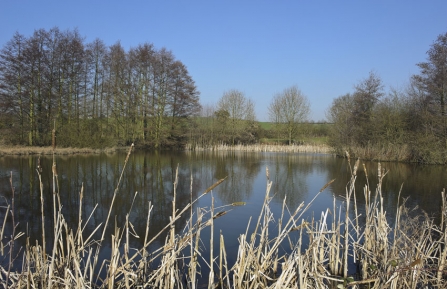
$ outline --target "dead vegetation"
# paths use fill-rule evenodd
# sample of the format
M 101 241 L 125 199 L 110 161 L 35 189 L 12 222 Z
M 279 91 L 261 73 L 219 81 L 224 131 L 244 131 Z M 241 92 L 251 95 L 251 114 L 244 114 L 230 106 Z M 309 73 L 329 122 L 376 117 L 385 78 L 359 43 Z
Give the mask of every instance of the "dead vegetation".
M 224 208 L 215 209 L 213 197 L 209 209 L 200 208 L 194 209 L 194 204 L 226 179 L 221 179 L 183 208 L 175 208 L 177 178 L 174 183 L 173 207 L 169 223 L 154 237 L 150 239 L 152 204 L 147 204 L 146 230 L 143 234 L 135 232 L 127 214 L 124 224 L 115 224 L 113 235 L 109 236 L 105 234 L 109 222 L 112 217 L 110 211 L 103 225 L 99 225 L 90 235 L 85 234 L 84 230 L 92 215 L 82 217 L 82 207 L 79 208 L 79 223 L 76 229 L 68 226 L 61 212 L 58 190 L 56 162 L 53 167 L 53 201 L 56 206 L 52 216 L 41 215 L 43 227 L 45 218 L 55 218 L 54 239 L 52 248 L 47 248 L 44 234 L 40 242 L 32 245 L 29 241 L 17 257 L 14 245 L 17 238 L 27 238 L 23 233 L 15 231 L 14 208 L 14 197 L 5 211 L 1 235 L 1 255 L 9 257 L 9 265 L 0 267 L 0 282 L 6 288 L 242 288 L 446 288 L 447 231 L 446 226 L 447 208 L 445 192 L 442 192 L 442 219 L 440 224 L 436 224 L 425 214 L 413 215 L 403 202 L 398 206 L 395 220 L 390 223 L 383 208 L 384 201 L 381 190 L 382 181 L 386 174 L 379 165 L 379 175 L 377 189 L 371 193 L 368 181 L 364 187 L 365 202 L 360 209 L 355 198 L 354 185 L 360 165 L 358 159 L 351 169 L 351 179 L 346 187 L 346 199 L 342 206 L 337 207 L 334 198 L 334 206 L 321 213 L 320 218 L 304 219 L 303 214 L 308 211 L 312 203 L 300 205 L 292 210 L 283 202 L 281 216 L 275 216 L 269 208 L 272 197 L 268 168 L 266 170 L 266 189 L 264 203 L 258 217 L 253 215 L 254 230 L 248 230 L 239 236 L 239 246 L 237 252 L 229 252 L 237 255 L 235 264 L 228 264 L 224 234 L 210 235 L 210 240 L 201 240 L 201 231 L 210 229 L 214 233 L 214 220 L 224 216 L 228 211 Z M 103 260 L 98 257 L 104 238 L 112 238 L 112 249 L 109 257 Z M 175 234 L 176 221 L 184 214 L 191 214 L 181 234 Z M 163 245 L 157 249 L 151 251 L 150 246 L 165 230 L 168 234 Z M 129 241 L 133 238 L 144 239 L 142 248 L 132 248 Z M 18 257 L 22 258 L 22 268 L 15 270 L 12 266 L 13 260 Z M 7 237 L 4 226 L 7 222 L 12 223 L 12 234 Z M 206 256 L 200 248 L 206 242 L 211 252 Z M 358 266 L 355 274 L 347 270 L 352 263 Z M 101 239 L 94 239 L 93 234 L 102 230 Z M 212 249 L 215 241 L 220 245 L 217 253 Z M 330 185 L 332 180 L 316 194 L 315 198 Z M 201 274 L 204 265 L 210 274 Z M 131 148 L 128 153 L 123 171 L 131 153 Z M 82 188 L 78 197 L 85 197 Z M 114 197 L 118 191 L 119 183 L 114 192 Z M 41 203 L 49 201 L 42 198 Z M 14 194 L 11 177 L 11 188 Z
M 326 145 L 322 144 L 312 145 L 314 144 L 287 145 L 265 144 L 260 144 L 246 145 L 242 144 L 232 145 L 221 144 L 217 145 L 208 147 L 197 147 L 187 146 L 186 148 L 187 150 L 206 151 L 210 150 L 213 151 L 231 151 L 254 152 L 276 152 L 299 153 L 322 153 L 326 154 L 333 153 L 333 149 Z

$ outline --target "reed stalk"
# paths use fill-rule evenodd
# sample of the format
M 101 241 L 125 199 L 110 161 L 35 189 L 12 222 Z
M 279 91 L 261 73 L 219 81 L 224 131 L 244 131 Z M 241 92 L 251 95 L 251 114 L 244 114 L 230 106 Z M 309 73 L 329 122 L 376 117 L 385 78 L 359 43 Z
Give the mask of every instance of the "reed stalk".
M 437 279 L 439 283 L 442 279 L 444 270 L 447 258 L 447 225 L 445 221 L 445 219 L 447 216 L 447 202 L 445 189 L 444 188 L 441 194 L 442 201 L 441 214 L 440 236 L 439 245 L 440 256 L 439 257 L 440 262 L 439 263 L 439 267 L 437 275 Z M 441 244 L 445 244 L 442 247 Z
M 208 288 L 212 287 L 212 285 L 214 281 L 214 254 L 213 250 L 214 244 L 214 197 L 215 196 L 211 195 L 211 209 L 210 213 L 211 217 L 209 221 L 210 221 L 210 238 L 209 249 L 210 253 L 209 266 L 210 271 L 209 273 L 208 284 Z
M 10 287 L 9 286 L 9 280 L 11 272 L 11 269 L 13 261 L 14 248 L 15 230 L 14 206 L 15 192 L 15 190 L 13 184 L 12 176 L 13 176 L 11 171 L 10 176 L 10 183 L 12 194 L 11 206 L 11 210 L 10 211 L 10 206 L 9 204 L 6 211 L 4 225 L 1 231 L 1 235 L 3 240 L 3 234 L 7 217 L 10 212 L 11 212 L 12 225 L 12 236 L 11 234 L 10 239 L 9 246 L 10 246 L 9 253 L 9 265 L 7 270 L 6 279 L 6 288 Z M 3 253 L 3 242 L 2 244 L 2 255 Z
M 114 191 L 112 199 L 108 213 L 107 218 L 106 218 L 102 233 L 101 238 L 99 241 L 95 255 L 92 266 L 95 269 L 98 262 L 99 253 L 102 243 L 104 239 L 106 230 L 108 226 L 108 223 L 110 219 L 110 215 L 113 207 L 116 196 L 118 192 L 125 169 L 126 166 L 131 153 L 134 146 L 133 142 L 130 148 L 129 147 L 128 153 L 125 160 L 118 182 Z

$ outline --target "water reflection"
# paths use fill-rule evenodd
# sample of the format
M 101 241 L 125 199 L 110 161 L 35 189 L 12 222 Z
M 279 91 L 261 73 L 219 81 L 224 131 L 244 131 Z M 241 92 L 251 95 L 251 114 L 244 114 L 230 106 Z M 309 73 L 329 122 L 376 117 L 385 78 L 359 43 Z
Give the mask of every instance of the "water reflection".
M 333 206 L 333 199 L 337 199 L 337 206 L 342 206 L 346 192 L 346 185 L 350 177 L 350 167 L 347 160 L 328 155 L 308 154 L 211 152 L 165 152 L 159 153 L 135 152 L 131 155 L 118 189 L 115 204 L 112 209 L 110 227 L 122 227 L 127 213 L 137 233 L 144 236 L 149 203 L 153 205 L 149 234 L 151 238 L 168 224 L 172 210 L 173 186 L 177 168 L 179 181 L 177 189 L 176 207 L 181 209 L 221 178 L 227 179 L 196 205 L 209 208 L 213 196 L 217 210 L 232 210 L 227 215 L 216 220 L 216 234 L 222 231 L 226 237 L 227 252 L 237 248 L 237 237 L 245 231 L 250 217 L 257 218 L 264 199 L 266 187 L 266 167 L 273 185 L 271 193 L 273 197 L 271 210 L 279 216 L 284 197 L 288 206 L 292 211 L 303 202 L 308 203 L 329 180 L 337 180 L 319 196 L 306 217 L 317 216 L 323 211 Z M 98 205 L 92 217 L 87 224 L 86 234 L 90 234 L 96 227 L 105 221 L 124 165 L 125 153 L 107 154 L 98 155 L 57 157 L 58 182 L 64 217 L 73 230 L 77 230 L 79 206 L 81 206 L 83 223 L 88 218 L 94 207 Z M 11 202 L 11 188 L 9 182 L 11 171 L 15 190 L 15 209 L 16 219 L 19 223 L 18 229 L 34 239 L 40 240 L 41 233 L 39 177 L 36 169 L 40 161 L 45 203 L 44 207 L 46 235 L 51 244 L 53 224 L 51 157 L 28 156 L 24 157 L 0 157 L 0 193 L 3 205 Z M 437 215 L 440 210 L 440 192 L 447 184 L 447 168 L 443 166 L 424 166 L 394 163 L 381 163 L 382 167 L 389 172 L 383 183 L 383 195 L 388 216 L 392 218 L 398 204 L 398 194 L 403 183 L 401 198 L 410 197 L 408 205 L 417 205 L 430 214 Z M 366 162 L 364 171 L 362 162 L 357 175 L 356 196 L 358 203 L 364 203 L 363 188 L 368 179 L 373 193 L 377 185 L 378 163 Z M 177 233 L 183 228 L 189 217 L 187 212 L 178 222 Z M 247 202 L 244 207 L 218 207 L 236 202 Z M 141 247 L 144 238 L 133 240 L 133 246 Z M 20 246 L 25 246 L 25 237 L 18 240 Z M 111 245 L 108 237 L 104 242 L 106 247 Z M 84 194 L 80 205 L 80 194 L 82 187 Z M 202 236 L 206 241 L 207 235 L 205 231 Z M 3 208 L 0 216 L 5 216 Z M 95 237 L 100 238 L 100 230 Z M 105 235 L 110 236 L 111 230 Z
M 412 208 L 416 206 L 423 210 L 433 217 L 439 217 L 440 210 L 441 192 L 447 185 L 447 167 L 443 166 L 423 166 L 415 164 L 407 164 L 391 162 L 380 164 L 382 172 L 388 172 L 383 179 L 382 190 L 382 195 L 384 199 L 384 208 L 389 214 L 389 218 L 394 218 L 394 213 L 397 207 L 402 204 L 404 199 L 407 199 L 406 205 Z M 363 192 L 365 184 L 369 184 L 373 196 L 378 184 L 378 175 L 379 163 L 375 162 L 360 162 L 355 188 L 357 201 L 362 205 L 365 201 Z M 330 165 L 331 177 L 339 179 L 330 188 L 331 192 L 339 199 L 343 199 L 345 195 L 345 186 L 351 176 L 350 167 L 345 159 L 327 164 Z M 355 163 L 352 161 L 352 167 Z

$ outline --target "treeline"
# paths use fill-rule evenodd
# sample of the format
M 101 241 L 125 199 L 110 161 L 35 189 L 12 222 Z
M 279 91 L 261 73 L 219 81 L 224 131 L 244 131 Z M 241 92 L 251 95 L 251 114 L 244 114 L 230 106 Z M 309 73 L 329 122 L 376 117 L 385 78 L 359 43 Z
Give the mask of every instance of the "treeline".
M 310 110 L 308 100 L 297 87 L 290 87 L 275 96 L 269 109 L 269 117 L 274 126 L 266 129 L 256 119 L 253 101 L 236 89 L 227 90 L 216 104 L 202 108 L 199 102 L 199 93 L 184 64 L 165 48 L 158 49 L 148 42 L 126 51 L 119 42 L 108 47 L 99 38 L 87 44 L 77 30 L 60 31 L 57 27 L 47 31 L 43 29 L 37 30 L 29 37 L 16 33 L 0 51 L 0 144 L 35 146 L 49 146 L 52 142 L 52 130 L 56 129 L 57 145 L 64 147 L 108 147 L 125 145 L 133 142 L 138 146 L 153 148 L 183 148 L 188 143 L 192 147 L 207 147 L 223 144 L 227 145 L 258 143 L 266 138 L 279 143 L 295 143 L 306 134 L 312 135 L 312 126 L 303 127 Z
M 421 72 L 411 77 L 407 87 L 386 92 L 380 76 L 373 72 L 354 87 L 354 91 L 335 98 L 327 112 L 327 120 L 332 125 L 312 125 L 307 122 L 310 106 L 306 96 L 295 85 L 274 96 L 268 109 L 270 122 L 268 126 L 257 121 L 253 101 L 236 89 L 226 91 L 216 105 L 201 107 L 197 88 L 185 65 L 165 48 L 158 49 L 148 42 L 126 50 L 118 43 L 108 47 L 98 38 L 88 44 L 77 30 L 60 31 L 57 27 L 49 30 L 38 29 L 29 38 L 17 33 L 0 51 L 0 144 L 47 146 L 52 144 L 52 132 L 55 128 L 58 147 L 109 147 L 131 144 L 151 148 L 164 148 L 207 147 L 223 144 L 231 145 L 270 142 L 285 144 L 298 144 L 310 138 L 324 140 L 329 134 L 329 144 L 341 155 L 348 153 L 353 157 L 376 160 L 393 160 L 426 163 L 447 163 L 447 33 L 438 37 L 427 52 L 427 61 L 417 64 Z
M 447 89 L 447 33 L 438 37 L 427 52 L 427 61 L 416 64 L 420 69 L 420 73 L 411 77 L 408 86 L 403 89 L 391 89 L 389 93 L 385 93 L 382 81 L 376 73 L 371 72 L 369 76 L 355 86 L 354 92 L 335 98 L 327 114 L 328 121 L 334 123 L 330 132 L 330 143 L 340 155 L 348 153 L 357 157 L 376 160 L 394 160 L 424 163 L 430 163 L 447 164 L 447 117 L 446 113 Z
M 121 145 L 136 142 L 140 145 L 157 148 L 182 146 L 186 143 L 190 117 L 200 112 L 199 93 L 185 65 L 174 57 L 171 51 L 164 48 L 158 49 L 148 42 L 126 51 L 119 42 L 109 47 L 99 38 L 87 44 L 77 30 L 60 31 L 57 27 L 47 31 L 42 29 L 36 30 L 30 38 L 17 33 L 11 39 L 0 51 L 0 129 L 3 143 L 36 146 L 51 145 L 52 130 L 56 128 L 58 145 L 78 147 L 100 147 Z

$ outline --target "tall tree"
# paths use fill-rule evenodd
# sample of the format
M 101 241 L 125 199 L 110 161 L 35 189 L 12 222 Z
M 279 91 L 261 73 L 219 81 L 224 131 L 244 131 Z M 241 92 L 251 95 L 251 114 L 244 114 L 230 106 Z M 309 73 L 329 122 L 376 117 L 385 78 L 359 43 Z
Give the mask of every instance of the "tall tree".
M 149 122 L 151 103 L 151 92 L 153 83 L 154 71 L 154 59 L 156 51 L 152 44 L 148 43 L 144 43 L 129 51 L 129 61 L 131 62 L 132 76 L 132 82 L 134 86 L 137 101 L 139 102 L 139 109 L 140 129 L 141 133 L 140 137 L 145 144 L 148 140 Z
M 104 107 L 105 103 L 104 96 L 104 84 L 106 77 L 106 62 L 108 50 L 103 41 L 97 38 L 93 42 L 86 44 L 85 58 L 86 72 L 85 70 L 86 85 L 86 94 L 85 102 L 87 106 L 84 110 L 84 118 L 88 119 L 91 121 L 86 121 L 84 130 L 89 131 L 89 138 L 93 140 L 100 145 L 105 139 L 104 127 L 106 124 L 106 118 L 104 112 Z
M 431 46 L 427 53 L 428 57 L 427 62 L 422 62 L 417 64 L 421 71 L 419 75 L 414 75 L 413 78 L 420 89 L 424 91 L 429 101 L 437 105 L 440 108 L 437 110 L 440 115 L 445 116 L 446 114 L 447 88 L 447 33 L 439 35 L 436 41 Z
M 112 123 L 113 131 L 115 139 L 119 139 L 124 140 L 125 129 L 126 103 L 126 71 L 127 63 L 126 54 L 122 45 L 118 42 L 110 47 L 109 60 L 109 73 L 107 83 L 107 90 L 108 106 Z
M 269 107 L 269 114 L 270 120 L 278 126 L 282 127 L 287 135 L 288 143 L 292 144 L 294 138 L 297 134 L 299 124 L 307 119 L 310 109 L 310 105 L 306 96 L 301 92 L 297 86 L 293 86 L 288 88 L 287 88 L 281 93 L 275 95 Z
M 194 144 L 198 144 L 202 147 L 206 147 L 211 146 L 216 144 L 217 136 L 218 135 L 216 125 L 218 123 L 215 116 L 215 107 L 212 105 L 206 105 L 201 108 L 200 114 L 195 121 L 195 125 L 193 125 L 191 129 L 196 131 L 194 140 Z
M 326 114 L 328 121 L 334 125 L 331 126 L 330 137 L 330 141 L 332 146 L 337 147 L 348 146 L 352 145 L 354 133 L 353 118 L 353 113 L 354 105 L 353 96 L 349 93 L 336 98 L 335 98 L 332 103 Z
M 377 131 L 379 128 L 373 117 L 381 117 L 373 112 L 384 94 L 382 82 L 379 76 L 373 72 L 369 72 L 369 76 L 354 86 L 355 90 L 352 94 L 348 93 L 335 99 L 327 112 L 328 120 L 334 124 L 331 131 L 331 142 L 333 146 L 340 148 L 344 146 L 363 146 L 374 140 L 377 135 L 382 133 Z M 380 108 L 383 114 L 386 110 L 383 104 Z
M 104 78 L 104 60 L 106 56 L 107 49 L 104 42 L 97 38 L 93 42 L 89 43 L 85 46 L 86 50 L 85 53 L 87 69 L 86 74 L 90 80 L 88 92 L 91 96 L 91 110 L 89 116 L 94 119 L 99 117 L 101 109 L 102 104 L 100 96 L 101 94 L 101 84 Z
M 153 122 L 152 129 L 152 134 L 154 141 L 154 147 L 159 148 L 162 144 L 163 140 L 167 139 L 169 132 L 169 128 L 164 125 L 167 117 L 168 107 L 168 102 L 169 90 L 172 80 L 170 77 L 172 74 L 171 68 L 174 61 L 174 57 L 171 51 L 163 48 L 154 56 L 154 72 L 152 92 L 152 105 L 151 109 L 153 117 L 152 118 Z
M 420 69 L 420 74 L 412 77 L 414 88 L 413 92 L 419 92 L 413 95 L 419 99 L 418 102 L 423 104 L 425 109 L 419 113 L 425 111 L 424 116 L 421 120 L 420 124 L 424 129 L 427 141 L 430 134 L 431 137 L 430 143 L 437 147 L 436 151 L 441 151 L 443 156 L 444 162 L 447 162 L 447 114 L 446 110 L 447 94 L 447 33 L 438 36 L 438 37 L 427 52 L 428 57 L 427 62 L 423 62 L 416 64 Z
M 196 116 L 200 111 L 201 107 L 199 101 L 199 94 L 194 82 L 190 76 L 184 64 L 179 61 L 175 61 L 170 68 L 172 70 L 171 75 L 172 82 L 169 89 L 168 108 L 170 130 L 169 138 L 177 143 L 183 143 L 186 137 L 186 134 L 188 122 L 186 121 L 188 116 Z
M 27 92 L 29 96 L 29 130 L 28 137 L 29 145 L 42 145 L 42 137 L 44 133 L 44 127 L 43 123 L 45 111 L 44 110 L 45 81 L 44 76 L 45 76 L 46 60 L 45 54 L 47 33 L 45 30 L 41 29 L 35 31 L 32 37 L 28 40 L 28 44 L 24 54 L 29 71 L 29 84 Z
M 279 140 L 281 135 L 282 127 L 282 117 L 281 119 L 282 113 L 282 109 L 283 109 L 282 105 L 282 101 L 281 97 L 278 96 L 280 95 L 275 95 L 277 96 L 274 96 L 268 108 L 269 118 L 269 120 L 273 123 L 274 127 L 274 131 L 276 132 L 276 136 L 277 140 Z
M 17 32 L 9 42 L 4 46 L 0 52 L 0 112 L 2 116 L 1 123 L 7 123 L 18 128 L 16 132 L 18 136 L 17 142 L 20 144 L 25 144 L 26 140 L 27 122 L 27 104 L 25 94 L 25 83 L 27 75 L 24 60 L 24 52 L 26 44 L 26 40 L 24 36 L 18 33 Z
M 354 103 L 352 124 L 355 128 L 354 136 L 358 144 L 364 145 L 371 141 L 374 136 L 374 122 L 372 118 L 374 107 L 384 94 L 382 80 L 376 73 L 370 72 L 368 77 L 361 81 L 355 86 L 355 90 L 353 94 L 353 101 Z

